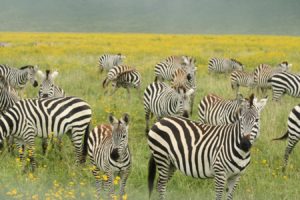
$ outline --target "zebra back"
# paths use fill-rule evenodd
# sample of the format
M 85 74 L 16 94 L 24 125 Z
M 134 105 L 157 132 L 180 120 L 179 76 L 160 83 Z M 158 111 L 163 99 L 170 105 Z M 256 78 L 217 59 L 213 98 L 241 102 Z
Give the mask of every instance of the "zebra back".
M 248 87 L 254 87 L 254 72 L 250 72 L 240 71 L 237 70 L 232 72 L 230 77 L 231 81 L 231 86 L 234 90 L 237 87 L 241 86 Z
M 109 83 L 113 80 L 114 80 L 121 74 L 127 71 L 129 71 L 133 70 L 133 68 L 129 66 L 125 65 L 119 65 L 115 66 L 111 69 L 109 71 L 107 75 L 102 84 L 103 88 L 107 87 Z
M 100 56 L 98 61 L 99 65 L 100 72 L 102 72 L 104 70 L 109 70 L 115 66 L 120 65 L 122 64 L 123 60 L 126 57 L 120 54 L 122 53 L 120 53 L 116 55 L 107 54 L 103 54 L 105 55 Z
M 226 73 L 230 72 L 234 70 L 238 70 L 243 71 L 244 66 L 243 65 L 243 64 L 238 61 L 234 59 L 220 58 L 211 58 L 208 63 L 208 70 L 209 72 Z
M 229 100 L 225 99 L 213 94 L 209 94 L 202 99 L 198 105 L 198 112 L 199 122 L 202 123 L 213 125 L 217 125 L 228 124 L 233 123 L 237 121 L 239 116 L 239 112 L 238 112 L 241 106 L 243 106 L 246 102 L 242 95 L 238 95 L 236 99 Z
M 141 83 L 141 76 L 139 72 L 135 69 L 131 69 L 131 70 L 126 71 L 119 74 L 118 75 L 113 81 L 112 79 L 113 84 L 111 85 L 114 87 L 122 87 L 126 88 L 130 87 L 139 88 Z

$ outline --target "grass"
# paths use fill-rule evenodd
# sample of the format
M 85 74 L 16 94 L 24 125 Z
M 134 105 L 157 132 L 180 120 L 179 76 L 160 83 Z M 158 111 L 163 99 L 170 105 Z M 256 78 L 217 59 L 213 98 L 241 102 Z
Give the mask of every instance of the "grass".
M 145 125 L 142 97 L 143 90 L 154 78 L 154 65 L 162 59 L 170 55 L 189 55 L 195 57 L 197 61 L 197 89 L 192 119 L 197 120 L 197 104 L 203 96 L 209 93 L 214 93 L 227 98 L 234 98 L 235 94 L 231 89 L 228 75 L 218 74 L 209 75 L 207 71 L 207 62 L 210 57 L 233 57 L 245 64 L 248 71 L 253 70 L 258 64 L 263 63 L 274 65 L 286 60 L 293 64 L 292 72 L 300 71 L 300 37 L 272 36 L 246 36 L 231 35 L 225 36 L 203 35 L 173 35 L 123 34 L 31 33 L 0 33 L 0 42 L 8 42 L 11 46 L 0 48 L 0 57 L 1 63 L 5 63 L 18 67 L 28 64 L 38 64 L 40 69 L 57 69 L 59 73 L 56 83 L 64 89 L 68 95 L 74 95 L 83 98 L 91 105 L 93 112 L 92 126 L 107 122 L 108 113 L 113 112 L 119 118 L 124 112 L 128 112 L 130 116 L 129 143 L 133 158 L 133 170 L 128 180 L 127 189 L 128 199 L 148 199 L 147 182 L 147 166 L 149 155 L 149 151 L 144 133 Z M 261 132 L 260 137 L 252 149 L 252 162 L 242 177 L 234 195 L 235 199 L 255 200 L 260 199 L 298 199 L 300 192 L 298 186 L 300 175 L 300 150 L 296 147 L 291 157 L 286 173 L 281 173 L 281 168 L 286 142 L 271 142 L 272 138 L 280 136 L 285 132 L 287 117 L 291 109 L 300 101 L 296 98 L 286 96 L 278 103 L 271 101 L 271 91 L 268 91 L 269 101 L 265 109 L 262 113 Z M 37 139 L 37 161 L 39 165 L 38 170 L 34 173 L 22 174 L 20 163 L 16 156 L 12 156 L 4 150 L 0 158 L 0 199 L 93 199 L 95 195 L 94 179 L 91 173 L 89 163 L 80 168 L 73 163 L 75 159 L 72 145 L 66 136 L 63 141 L 64 145 L 61 160 L 54 147 L 49 149 L 46 156 L 41 155 L 40 140 Z M 126 55 L 125 63 L 136 67 L 142 75 L 142 88 L 140 92 L 132 90 L 131 99 L 127 99 L 126 90 L 120 89 L 113 96 L 104 96 L 101 83 L 106 73 L 99 74 L 97 66 L 98 57 L 104 53 L 120 53 Z M 214 179 L 203 180 L 186 177 L 177 172 L 168 185 L 167 192 L 168 199 L 214 199 Z M 25 92 L 25 97 L 29 98 L 37 96 L 38 89 L 28 85 Z M 252 92 L 245 88 L 241 89 L 245 97 Z M 157 197 L 156 191 L 152 196 Z

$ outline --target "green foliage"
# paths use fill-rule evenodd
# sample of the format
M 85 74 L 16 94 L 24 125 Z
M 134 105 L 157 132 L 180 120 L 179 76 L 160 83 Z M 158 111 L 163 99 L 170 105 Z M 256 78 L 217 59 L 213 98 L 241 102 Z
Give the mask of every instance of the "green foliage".
M 164 58 L 170 55 L 187 55 L 194 56 L 197 61 L 197 88 L 193 115 L 191 119 L 197 120 L 197 104 L 203 96 L 209 93 L 214 93 L 227 98 L 234 98 L 235 94 L 230 87 L 229 75 L 219 74 L 207 74 L 207 62 L 210 57 L 233 57 L 245 64 L 247 71 L 252 71 L 259 63 L 266 63 L 274 65 L 286 60 L 293 64 L 292 72 L 299 71 L 300 37 L 250 36 L 222 36 L 168 35 L 126 34 L 56 34 L 0 33 L 1 40 L 11 44 L 7 47 L 0 48 L 0 57 L 1 63 L 5 63 L 18 67 L 28 64 L 38 64 L 40 69 L 56 69 L 60 72 L 55 83 L 63 88 L 68 95 L 74 95 L 83 98 L 92 106 L 93 114 L 92 126 L 102 123 L 108 123 L 108 113 L 113 112 L 118 118 L 126 111 L 130 116 L 129 143 L 133 158 L 133 168 L 128 180 L 127 189 L 128 199 L 148 199 L 147 182 L 147 166 L 149 155 L 149 151 L 144 131 L 145 125 L 142 97 L 144 88 L 154 80 L 154 65 Z M 22 174 L 20 162 L 16 155 L 12 156 L 5 150 L 1 153 L 0 178 L 0 199 L 93 199 L 95 194 L 94 179 L 91 173 L 89 164 L 82 166 L 76 166 L 73 147 L 69 139 L 66 135 L 63 139 L 62 158 L 56 148 L 50 146 L 46 155 L 42 156 L 40 139 L 36 139 L 36 158 L 39 166 L 35 173 Z M 271 101 L 272 91 L 268 91 L 269 101 L 265 109 L 262 113 L 261 130 L 260 137 L 251 150 L 252 154 L 252 161 L 241 180 L 234 195 L 235 199 L 298 199 L 299 195 L 298 184 L 300 176 L 300 151 L 297 146 L 290 159 L 286 174 L 281 173 L 281 169 L 286 142 L 271 142 L 272 138 L 280 136 L 286 131 L 286 123 L 289 112 L 300 101 L 296 98 L 285 96 L 279 103 Z M 97 67 L 98 57 L 104 53 L 120 53 L 126 55 L 125 63 L 134 66 L 142 73 L 142 87 L 140 91 L 131 90 L 131 100 L 124 89 L 120 89 L 112 96 L 104 96 L 101 84 L 106 74 L 100 74 Z M 192 179 L 177 172 L 168 185 L 167 194 L 168 199 L 214 199 L 214 179 L 206 180 Z M 26 97 L 36 97 L 38 89 L 28 85 L 25 92 Z M 241 91 L 246 97 L 252 92 L 242 87 Z M 158 193 L 154 192 L 153 197 L 157 197 Z

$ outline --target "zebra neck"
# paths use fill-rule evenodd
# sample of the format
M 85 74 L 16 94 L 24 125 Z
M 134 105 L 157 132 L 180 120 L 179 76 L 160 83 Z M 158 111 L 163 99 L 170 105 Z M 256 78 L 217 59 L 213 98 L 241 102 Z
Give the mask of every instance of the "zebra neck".
M 127 146 L 124 148 L 118 148 L 118 157 L 117 159 L 113 159 L 111 155 L 110 158 L 111 159 L 115 161 L 115 162 L 119 162 L 125 160 L 126 160 L 126 159 L 128 156 L 128 148 Z M 110 156 L 113 150 L 113 147 L 111 145 L 110 152 Z
M 28 74 L 27 70 L 23 72 L 21 72 L 20 79 L 19 80 L 21 85 L 27 84 L 26 83 L 28 79 Z

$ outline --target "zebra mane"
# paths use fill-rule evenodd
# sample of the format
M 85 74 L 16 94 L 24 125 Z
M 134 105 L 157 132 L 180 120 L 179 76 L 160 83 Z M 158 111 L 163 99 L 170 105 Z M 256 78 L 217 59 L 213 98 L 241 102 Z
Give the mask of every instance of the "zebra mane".
M 254 94 L 252 93 L 249 98 L 249 103 L 251 108 L 253 106 Z
M 23 70 L 29 68 L 34 68 L 34 66 L 30 65 L 25 65 L 27 66 L 23 66 L 18 69 Z
M 48 79 L 49 78 L 50 70 L 46 70 L 46 79 Z
M 233 58 L 230 59 L 230 60 L 240 65 L 244 65 L 242 63 Z

